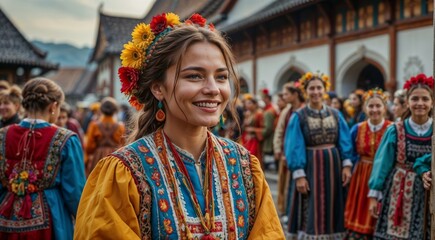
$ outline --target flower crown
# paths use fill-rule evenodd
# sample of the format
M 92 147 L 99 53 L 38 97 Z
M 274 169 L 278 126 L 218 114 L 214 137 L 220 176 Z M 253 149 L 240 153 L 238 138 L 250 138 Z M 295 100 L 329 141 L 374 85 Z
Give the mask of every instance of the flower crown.
M 207 28 L 212 31 L 215 29 L 213 23 L 206 24 L 207 20 L 197 13 L 191 16 L 183 22 L 181 22 L 179 16 L 173 13 L 162 13 L 164 14 L 154 16 L 152 19 L 150 24 L 141 23 L 137 24 L 132 33 L 132 40 L 125 44 L 120 56 L 122 66 L 119 68 L 118 73 L 121 83 L 121 92 L 127 96 L 130 104 L 138 110 L 140 110 L 143 106 L 134 95 L 137 90 L 137 82 L 139 81 L 141 72 L 146 68 L 149 60 L 152 55 L 156 45 L 170 32 L 178 26 L 183 24 L 194 25 L 201 27 Z
M 305 88 L 308 83 L 312 80 L 316 79 L 320 80 L 324 83 L 325 91 L 329 91 L 331 83 L 330 82 L 329 76 L 325 74 L 317 72 L 317 73 L 306 72 L 299 80 L 300 88 L 305 95 L 306 93 Z
M 403 87 L 403 89 L 408 90 L 414 85 L 419 84 L 423 84 L 427 85 L 430 89 L 432 89 L 434 85 L 434 80 L 432 76 L 428 77 L 424 74 L 422 73 L 420 74 L 419 74 L 410 78 L 410 79 L 406 81 Z
M 381 89 L 376 87 L 376 88 L 371 89 L 364 93 L 363 98 L 364 102 L 365 102 L 373 97 L 378 97 L 383 101 L 385 102 L 387 99 L 388 98 L 384 95 L 384 91 Z

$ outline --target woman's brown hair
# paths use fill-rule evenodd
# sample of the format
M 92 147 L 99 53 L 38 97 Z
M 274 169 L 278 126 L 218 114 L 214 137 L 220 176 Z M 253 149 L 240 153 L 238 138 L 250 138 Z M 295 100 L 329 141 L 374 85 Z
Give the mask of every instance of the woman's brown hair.
M 3 102 L 8 101 L 13 103 L 14 104 L 21 105 L 22 99 L 22 95 L 21 90 L 18 86 L 14 85 L 4 89 L 0 90 L 0 102 Z
M 192 44 L 200 42 L 207 42 L 216 45 L 221 51 L 224 57 L 233 85 L 232 87 L 233 93 L 230 103 L 230 111 L 233 118 L 237 120 L 236 103 L 240 90 L 237 74 L 234 67 L 235 61 L 232 53 L 228 44 L 221 34 L 216 30 L 212 31 L 203 27 L 199 27 L 195 25 L 187 24 L 181 24 L 171 31 L 155 45 L 152 55 L 147 58 L 147 64 L 141 73 L 137 85 L 138 90 L 134 95 L 144 106 L 142 110 L 136 114 L 136 117 L 132 119 L 134 128 L 127 141 L 132 142 L 142 137 L 155 131 L 165 123 L 155 120 L 155 115 L 158 109 L 157 105 L 158 101 L 151 92 L 151 86 L 155 83 L 164 83 L 166 76 L 166 70 L 171 66 L 176 65 L 176 69 L 174 89 L 176 88 L 182 60 L 184 54 Z M 175 94 L 174 99 L 177 100 Z
M 55 82 L 51 80 L 46 78 L 39 77 L 30 80 L 24 85 L 22 94 L 23 98 L 22 105 L 27 112 L 43 112 L 47 108 L 49 104 L 56 102 L 61 105 L 64 100 L 64 94 L 61 88 Z

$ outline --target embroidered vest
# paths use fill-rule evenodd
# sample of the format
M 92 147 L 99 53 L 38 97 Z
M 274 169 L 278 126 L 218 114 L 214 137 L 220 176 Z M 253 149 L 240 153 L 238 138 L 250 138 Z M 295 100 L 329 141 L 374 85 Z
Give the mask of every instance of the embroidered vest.
M 74 134 L 71 131 L 53 126 L 34 129 L 34 134 L 30 134 L 30 138 L 35 138 L 30 143 L 28 147 L 29 151 L 33 151 L 32 159 L 27 159 L 27 166 L 22 166 L 22 156 L 26 147 L 20 145 L 21 140 L 29 135 L 30 129 L 16 125 L 12 125 L 0 130 L 0 178 L 3 187 L 8 189 L 0 203 L 0 231 L 7 232 L 19 232 L 39 230 L 50 228 L 50 213 L 46 199 L 43 190 L 54 187 L 56 176 L 60 167 L 61 162 L 60 157 L 62 149 L 67 139 Z
M 135 180 L 140 197 L 140 209 L 138 217 L 142 235 L 142 239 L 185 239 L 185 227 L 189 228 L 194 237 L 200 237 L 203 233 L 202 227 L 197 216 L 192 213 L 190 196 L 185 196 L 184 186 L 180 183 L 181 177 L 175 172 L 178 181 L 174 183 L 169 181 L 168 171 L 173 171 L 173 160 L 169 161 L 171 166 L 163 165 L 159 155 L 162 150 L 159 144 L 166 144 L 161 133 L 157 132 L 141 139 L 111 154 L 120 159 L 130 170 L 132 175 Z M 215 198 L 215 228 L 212 235 L 218 239 L 227 239 L 246 238 L 253 224 L 255 213 L 255 203 L 254 186 L 250 168 L 250 154 L 242 147 L 228 140 L 214 137 L 215 147 L 221 154 L 221 160 L 214 160 L 213 171 L 213 190 Z M 174 195 L 173 187 L 180 189 L 178 197 Z M 187 227 L 180 223 L 183 217 L 187 218 Z M 182 203 L 182 209 L 179 208 L 176 202 L 177 197 Z
M 356 149 L 359 156 L 364 157 L 362 156 L 367 157 L 373 160 L 375 153 L 378 148 L 383 135 L 388 127 L 391 123 L 391 121 L 385 120 L 385 121 L 382 127 L 378 131 L 374 132 L 371 131 L 369 125 L 367 121 L 362 122 L 358 127 L 357 140 L 357 144 Z
M 395 123 L 397 134 L 397 161 L 401 164 L 405 166 L 403 167 L 412 171 L 412 167 L 416 159 L 428 153 L 431 153 L 432 149 L 431 143 L 431 139 L 432 133 L 427 137 L 419 137 L 411 135 L 406 129 L 402 121 Z
M 324 144 L 336 144 L 338 137 L 338 113 L 334 110 L 329 107 L 326 107 L 326 111 L 320 111 L 311 109 L 307 106 L 295 112 L 299 117 L 302 130 L 305 137 L 305 142 L 307 147 L 317 146 Z

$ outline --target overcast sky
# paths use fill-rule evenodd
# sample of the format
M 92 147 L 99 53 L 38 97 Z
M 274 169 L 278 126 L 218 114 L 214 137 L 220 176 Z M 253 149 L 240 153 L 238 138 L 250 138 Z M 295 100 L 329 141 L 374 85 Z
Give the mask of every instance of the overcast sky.
M 80 47 L 86 46 L 93 47 L 95 43 L 97 25 L 98 23 L 98 5 L 103 2 L 103 12 L 112 15 L 136 17 L 143 17 L 155 0 L 0 0 L 0 7 L 1 9 L 28 40 L 40 40 L 45 42 L 68 43 Z

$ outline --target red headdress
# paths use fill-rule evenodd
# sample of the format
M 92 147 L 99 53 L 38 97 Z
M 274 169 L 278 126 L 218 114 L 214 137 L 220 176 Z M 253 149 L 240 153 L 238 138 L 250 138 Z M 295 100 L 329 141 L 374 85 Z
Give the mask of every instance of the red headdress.
M 431 89 L 433 89 L 434 84 L 434 80 L 432 76 L 426 76 L 426 75 L 422 73 L 420 74 L 419 74 L 410 78 L 410 79 L 406 81 L 403 87 L 403 89 L 408 90 L 414 85 L 418 84 L 422 84 L 426 85 Z

